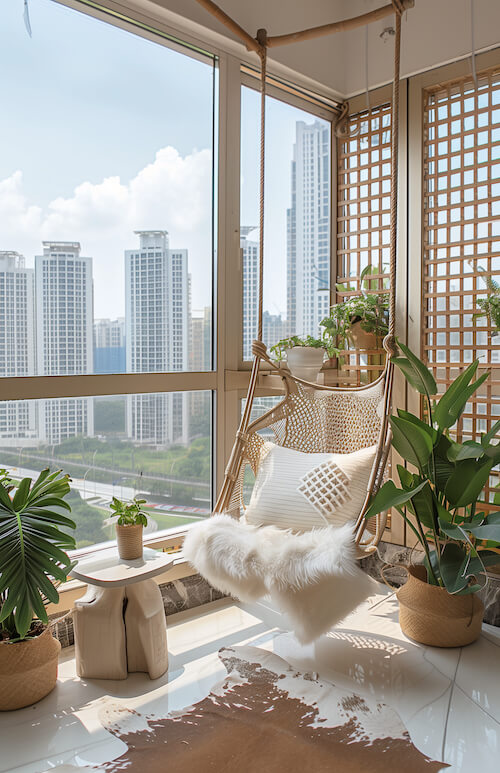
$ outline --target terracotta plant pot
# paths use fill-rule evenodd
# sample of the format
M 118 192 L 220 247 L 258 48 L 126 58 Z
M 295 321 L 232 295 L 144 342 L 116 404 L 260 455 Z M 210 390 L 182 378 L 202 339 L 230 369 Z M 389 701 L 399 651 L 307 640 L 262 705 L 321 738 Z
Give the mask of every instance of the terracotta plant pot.
M 440 647 L 460 647 L 471 643 L 479 637 L 484 610 L 484 606 L 476 594 L 462 595 L 450 595 L 445 588 L 427 584 L 427 570 L 423 565 L 408 567 L 408 582 L 397 591 L 399 605 L 399 620 L 402 631 L 410 638 L 425 645 Z
M 304 346 L 291 347 L 287 352 L 287 363 L 292 374 L 298 378 L 315 383 L 320 370 L 321 370 L 325 353 L 324 349 Z
M 142 558 L 143 552 L 143 528 L 142 524 L 132 525 L 120 525 L 116 524 L 116 529 L 118 552 L 121 559 L 126 560 L 132 560 Z
M 374 333 L 366 332 L 361 326 L 361 322 L 358 321 L 351 326 L 349 333 L 351 339 L 356 349 L 371 350 L 376 350 L 382 348 L 382 339 Z
M 28 640 L 16 643 L 0 642 L 0 710 L 7 711 L 18 709 L 35 703 L 43 698 L 53 690 L 57 681 L 58 658 L 61 647 L 60 642 L 52 636 L 50 628 L 46 628 L 40 635 Z

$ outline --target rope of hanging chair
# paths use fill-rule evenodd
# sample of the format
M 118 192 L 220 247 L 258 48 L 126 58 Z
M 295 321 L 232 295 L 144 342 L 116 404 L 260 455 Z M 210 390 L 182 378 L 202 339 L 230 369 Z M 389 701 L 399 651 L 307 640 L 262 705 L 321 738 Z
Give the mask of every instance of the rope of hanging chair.
M 381 537 L 384 526 L 378 520 L 376 532 L 369 541 L 362 541 L 367 525 L 365 513 L 372 496 L 380 485 L 389 450 L 390 438 L 389 418 L 393 376 L 393 366 L 391 359 L 397 352 L 395 334 L 396 298 L 398 159 L 399 129 L 399 98 L 401 19 L 402 13 L 413 4 L 412 0 L 392 0 L 392 9 L 395 15 L 394 73 L 391 118 L 391 193 L 390 216 L 390 284 L 388 334 L 384 340 L 384 347 L 387 353 L 387 361 L 383 377 L 385 382 L 383 412 L 377 450 L 365 500 L 355 524 L 355 541 L 361 554 L 374 549 Z M 241 473 L 243 452 L 249 440 L 248 431 L 253 403 L 258 381 L 261 360 L 274 366 L 267 353 L 267 346 L 262 342 L 263 312 L 264 247 L 265 193 L 265 141 L 267 52 L 269 41 L 266 30 L 260 28 L 250 47 L 259 55 L 261 67 L 260 169 L 259 226 L 259 275 L 257 340 L 253 341 L 252 350 L 254 357 L 246 401 L 232 451 L 227 466 L 224 482 L 217 501 L 215 511 L 223 511 L 230 501 L 234 486 Z M 345 102 L 334 133 L 340 137 L 348 136 L 349 106 Z M 225 23 L 230 20 L 211 0 L 197 0 Z M 289 382 L 284 378 L 286 390 Z M 232 30 L 239 34 L 233 25 Z
M 398 184 L 399 120 L 400 78 L 401 17 L 404 10 L 401 0 L 393 0 L 395 15 L 394 69 L 391 121 L 391 201 L 390 224 L 390 286 L 388 335 L 386 339 L 386 346 L 389 356 L 394 356 L 398 353 L 395 338 L 396 304 L 396 282 L 397 248 Z
M 265 29 L 259 29 L 256 36 L 260 46 L 259 54 L 261 62 L 261 104 L 260 135 L 260 190 L 259 213 L 259 284 L 258 307 L 258 330 L 257 337 L 259 342 L 262 342 L 263 332 L 263 291 L 264 269 L 264 228 L 265 206 L 265 125 L 266 111 L 265 107 L 266 93 L 267 57 L 267 34 Z

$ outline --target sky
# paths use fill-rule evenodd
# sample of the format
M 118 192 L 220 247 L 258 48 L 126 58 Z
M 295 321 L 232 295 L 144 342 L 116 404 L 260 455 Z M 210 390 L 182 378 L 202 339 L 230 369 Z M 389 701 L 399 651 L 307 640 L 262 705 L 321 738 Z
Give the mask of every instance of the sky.
M 41 251 L 41 240 L 68 240 L 81 242 L 83 255 L 93 257 L 94 318 L 124 315 L 124 250 L 134 248 L 138 242 L 133 230 L 162 229 L 169 231 L 171 247 L 188 249 L 189 270 L 192 275 L 192 309 L 200 309 L 211 304 L 212 254 L 212 126 L 214 83 L 217 73 L 211 62 L 198 60 L 62 6 L 52 0 L 29 0 L 32 37 L 27 34 L 23 19 L 23 0 L 4 0 L 0 5 L 0 94 L 2 109 L 0 125 L 0 250 L 15 250 L 25 255 L 29 266 Z M 286 209 L 290 203 L 290 172 L 296 120 L 313 121 L 313 116 L 269 98 L 268 107 L 266 213 L 266 281 L 265 307 L 273 313 L 286 312 Z M 259 122 L 257 93 L 245 88 L 242 97 L 241 221 L 243 225 L 258 223 L 258 174 Z

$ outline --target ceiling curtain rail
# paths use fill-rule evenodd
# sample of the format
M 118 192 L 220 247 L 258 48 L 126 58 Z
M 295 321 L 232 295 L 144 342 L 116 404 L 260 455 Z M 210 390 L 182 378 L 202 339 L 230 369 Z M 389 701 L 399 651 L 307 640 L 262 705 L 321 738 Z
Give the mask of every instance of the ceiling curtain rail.
M 392 0 L 394 1 L 372 11 L 347 19 L 338 21 L 291 33 L 266 37 L 266 48 L 271 48 L 316 38 L 342 31 L 354 29 L 374 22 L 393 14 L 396 6 L 400 14 L 413 7 L 415 0 Z M 261 44 L 245 30 L 233 19 L 211 0 L 196 0 L 202 6 L 238 37 L 242 40 L 248 50 L 252 50 L 261 55 Z

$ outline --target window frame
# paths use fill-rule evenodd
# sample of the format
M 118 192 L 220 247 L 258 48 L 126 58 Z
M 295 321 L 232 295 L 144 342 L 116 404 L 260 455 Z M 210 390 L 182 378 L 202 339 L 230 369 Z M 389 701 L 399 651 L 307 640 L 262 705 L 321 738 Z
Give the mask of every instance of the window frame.
M 241 88 L 245 86 L 258 90 L 259 84 L 255 76 L 241 69 L 255 70 L 255 56 L 239 44 L 157 6 L 152 17 L 151 5 L 144 0 L 100 0 L 56 0 L 62 5 L 196 58 L 215 57 L 218 68 L 218 110 L 216 118 L 216 163 L 214 167 L 215 223 L 213 298 L 213 370 L 205 372 L 142 373 L 107 375 L 1 377 L 2 400 L 22 400 L 203 390 L 212 392 L 212 501 L 223 482 L 225 462 L 232 448 L 240 417 L 240 399 L 245 397 L 251 363 L 242 359 L 242 272 L 239 236 L 240 218 L 240 160 Z M 422 89 L 469 73 L 470 58 L 415 75 L 401 81 L 401 102 L 399 151 L 397 312 L 396 325 L 399 337 L 410 345 L 414 351 L 420 351 L 420 324 L 423 298 L 419 292 L 410 293 L 408 287 L 422 287 L 422 141 Z M 269 65 L 269 95 L 333 122 L 337 113 L 328 103 L 339 102 L 339 95 L 306 77 L 293 73 L 294 83 L 289 82 L 290 70 L 274 62 Z M 337 148 L 333 129 L 331 135 L 331 214 L 330 219 L 331 277 L 337 277 Z M 398 372 L 395 381 L 394 403 L 413 411 L 418 409 L 418 400 Z M 178 528 L 147 537 L 145 543 L 168 550 L 174 540 L 181 540 L 186 530 Z M 396 518 L 384 539 L 399 544 L 412 544 L 400 519 Z M 500 47 L 477 56 L 477 70 L 500 64 Z M 369 92 L 371 105 L 381 104 L 391 98 L 391 85 Z M 366 107 L 365 93 L 350 98 L 350 112 L 357 113 Z M 269 396 L 277 393 L 262 381 L 257 389 L 257 396 Z M 78 551 L 76 555 L 99 549 L 98 545 Z M 310 101 L 310 94 L 318 94 L 318 105 Z M 336 291 L 331 288 L 331 303 Z M 186 575 L 193 571 L 185 565 Z M 66 608 L 62 600 L 58 608 Z

